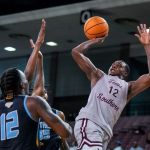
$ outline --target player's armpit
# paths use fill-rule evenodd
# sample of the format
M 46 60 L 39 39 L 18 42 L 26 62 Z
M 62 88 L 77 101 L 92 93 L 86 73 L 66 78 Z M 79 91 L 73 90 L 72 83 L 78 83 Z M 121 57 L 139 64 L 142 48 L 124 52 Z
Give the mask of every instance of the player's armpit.
M 135 96 L 149 87 L 150 87 L 150 75 L 149 74 L 145 74 L 141 76 L 137 79 L 137 80 L 129 82 L 128 98 L 128 101 Z

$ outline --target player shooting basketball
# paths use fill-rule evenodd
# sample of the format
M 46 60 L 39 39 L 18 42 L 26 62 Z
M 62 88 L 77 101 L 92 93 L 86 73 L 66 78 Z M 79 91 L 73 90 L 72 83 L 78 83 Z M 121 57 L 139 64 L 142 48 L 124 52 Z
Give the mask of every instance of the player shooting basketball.
M 77 115 L 74 131 L 75 135 L 78 145 L 78 149 L 83 150 L 106 150 L 108 143 L 113 135 L 112 131 L 115 124 L 124 108 L 129 101 L 135 96 L 146 89 L 150 86 L 150 74 L 145 74 L 141 76 L 135 81 L 126 82 L 125 79 L 129 74 L 130 70 L 128 64 L 121 60 L 114 61 L 109 69 L 108 75 L 101 70 L 96 67 L 84 54 L 87 49 L 96 44 L 99 44 L 103 42 L 104 38 L 96 38 L 82 43 L 76 47 L 72 51 L 72 56 L 75 61 L 83 72 L 84 72 L 91 83 L 91 91 L 88 100 L 87 105 L 81 109 L 78 116 Z M 138 28 L 138 34 L 135 35 L 139 40 L 142 45 L 144 46 L 148 61 L 149 71 L 150 69 L 150 64 L 149 66 L 150 56 L 150 33 L 146 29 L 146 24 L 142 24 L 136 28 Z

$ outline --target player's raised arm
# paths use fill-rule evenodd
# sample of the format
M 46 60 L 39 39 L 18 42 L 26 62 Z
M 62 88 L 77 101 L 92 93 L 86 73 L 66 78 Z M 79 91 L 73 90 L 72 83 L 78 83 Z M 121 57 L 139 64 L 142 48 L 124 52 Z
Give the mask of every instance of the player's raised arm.
M 150 87 L 150 75 L 149 74 L 145 74 L 141 76 L 136 80 L 135 81 L 131 81 L 130 80 L 129 85 L 128 100 L 132 100 L 130 99 L 132 98 L 149 87 Z
M 149 73 L 150 75 L 150 31 L 148 28 L 147 30 L 146 24 L 139 24 L 141 25 L 137 26 L 138 32 L 138 34 L 135 34 L 135 35 L 143 46 L 145 50 L 147 57 L 148 65 Z
M 45 34 L 46 23 L 44 19 L 42 19 L 42 23 L 40 31 L 34 47 L 32 48 L 34 48 L 31 55 L 30 56 L 29 60 L 28 61 L 25 69 L 24 72 L 29 83 L 32 79 L 34 74 L 34 73 L 37 60 L 38 54 L 39 51 L 42 44 L 44 40 Z M 32 40 L 29 41 L 32 43 Z
M 52 112 L 51 108 L 47 102 L 41 97 L 28 97 L 27 104 L 28 109 L 31 114 L 31 115 L 33 119 L 38 121 L 39 118 L 43 119 L 46 124 L 50 127 L 59 135 L 63 138 L 68 138 L 72 133 L 72 129 L 70 125 L 64 121 L 57 115 Z
M 139 39 L 140 42 L 143 46 L 145 50 L 147 56 L 147 60 L 148 64 L 149 73 L 144 75 L 140 76 L 137 80 L 129 82 L 129 87 L 128 100 L 129 100 L 136 95 L 143 91 L 149 87 L 150 87 L 150 34 L 149 30 L 147 30 L 146 24 L 139 24 L 141 25 L 137 26 L 138 32 L 139 33 L 134 35 Z
M 96 44 L 101 43 L 103 42 L 104 38 L 95 38 L 97 39 L 92 39 L 84 42 L 79 45 L 76 47 L 72 49 L 72 56 L 75 61 L 81 69 L 81 70 L 85 72 L 89 80 L 91 81 L 96 78 L 98 79 L 102 76 L 102 72 L 97 68 L 95 66 L 90 60 L 90 59 L 85 56 L 84 54 L 86 50 L 90 48 L 92 46 Z
M 45 87 L 44 89 L 45 81 L 43 67 L 43 56 L 41 52 L 39 50 L 38 56 L 36 70 L 36 76 L 33 89 L 32 95 L 38 96 L 36 95 L 44 97 L 45 93 Z

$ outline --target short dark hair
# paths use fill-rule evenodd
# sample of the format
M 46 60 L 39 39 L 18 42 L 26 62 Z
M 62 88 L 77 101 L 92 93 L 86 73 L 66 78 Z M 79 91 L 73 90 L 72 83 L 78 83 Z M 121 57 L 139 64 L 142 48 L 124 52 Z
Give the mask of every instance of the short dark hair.
M 0 85 L 2 93 L 2 97 L 7 100 L 13 99 L 14 97 L 14 96 L 18 95 L 20 90 L 21 84 L 21 77 L 19 72 L 17 68 L 10 68 L 6 70 L 2 73 L 0 80 Z

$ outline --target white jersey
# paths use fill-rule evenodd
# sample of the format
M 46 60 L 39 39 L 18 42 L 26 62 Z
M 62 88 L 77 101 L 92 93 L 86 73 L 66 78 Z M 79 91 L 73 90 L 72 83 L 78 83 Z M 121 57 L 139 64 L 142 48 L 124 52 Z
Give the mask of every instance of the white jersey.
M 120 79 L 116 76 L 112 76 L 104 74 L 103 75 L 100 79 L 92 89 L 88 99 L 87 105 L 80 110 L 79 114 L 76 119 L 77 120 L 81 119 L 82 118 L 86 118 L 92 121 L 98 125 L 106 131 L 111 138 L 113 134 L 112 132 L 113 128 L 121 113 L 127 102 L 128 84 L 126 81 Z

